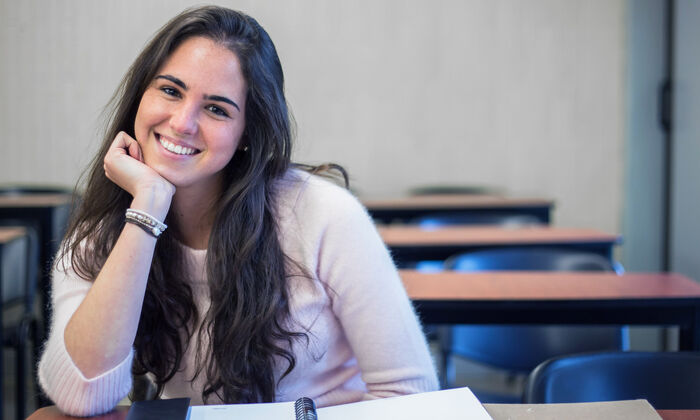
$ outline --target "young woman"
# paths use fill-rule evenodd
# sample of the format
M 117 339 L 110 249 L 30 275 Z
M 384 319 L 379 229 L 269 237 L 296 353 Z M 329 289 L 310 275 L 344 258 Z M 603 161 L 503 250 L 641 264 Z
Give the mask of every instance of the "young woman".
M 50 336 L 39 366 L 39 380 L 45 392 L 64 413 L 85 416 L 108 411 L 131 390 L 132 375 L 148 374 L 162 398 L 191 397 L 192 404 L 287 401 L 307 395 L 323 406 L 437 389 L 437 381 L 424 337 L 393 264 L 363 207 L 344 189 L 314 174 L 321 169 L 290 163 L 290 123 L 283 87 L 283 73 L 274 45 L 262 27 L 251 17 L 225 8 L 205 7 L 185 11 L 164 26 L 134 62 L 113 99 L 113 113 L 102 147 L 89 172 L 86 191 L 66 237 L 53 274 L 53 316 Z

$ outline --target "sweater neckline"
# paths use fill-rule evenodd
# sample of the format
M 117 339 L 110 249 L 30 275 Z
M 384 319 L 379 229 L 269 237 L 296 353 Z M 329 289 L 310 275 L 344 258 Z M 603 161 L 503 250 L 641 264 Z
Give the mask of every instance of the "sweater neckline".
M 189 253 L 196 254 L 205 254 L 207 253 L 207 249 L 198 249 L 190 247 L 183 243 L 175 239 L 175 243 L 176 243 L 186 251 Z

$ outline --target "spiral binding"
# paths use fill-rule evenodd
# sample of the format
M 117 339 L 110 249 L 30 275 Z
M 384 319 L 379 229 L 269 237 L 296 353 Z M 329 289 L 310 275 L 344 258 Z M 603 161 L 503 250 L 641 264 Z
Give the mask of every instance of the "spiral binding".
M 313 400 L 307 397 L 303 397 L 296 400 L 295 404 L 295 408 L 296 420 L 317 420 L 316 408 Z

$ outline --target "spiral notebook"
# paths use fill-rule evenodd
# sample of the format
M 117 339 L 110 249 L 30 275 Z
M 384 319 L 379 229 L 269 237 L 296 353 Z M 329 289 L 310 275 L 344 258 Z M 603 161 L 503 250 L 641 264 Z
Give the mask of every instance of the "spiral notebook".
M 490 416 L 478 400 L 467 387 L 366 401 L 320 408 L 315 408 L 314 402 L 308 398 L 303 398 L 294 402 L 249 404 L 194 406 L 190 407 L 188 420 L 266 420 L 270 419 L 283 420 L 384 420 L 388 419 L 417 420 L 433 419 L 450 420 L 491 420 Z

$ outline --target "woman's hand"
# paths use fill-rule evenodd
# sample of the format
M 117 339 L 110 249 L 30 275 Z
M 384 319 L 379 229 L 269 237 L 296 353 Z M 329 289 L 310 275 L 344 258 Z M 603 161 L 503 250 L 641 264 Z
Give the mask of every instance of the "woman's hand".
M 175 190 L 174 186 L 154 170 L 145 164 L 139 143 L 125 132 L 119 132 L 110 146 L 104 159 L 104 168 L 106 177 L 133 196 L 134 201 L 149 207 L 156 206 L 160 209 L 148 208 L 139 208 L 145 212 L 155 211 L 165 217 Z

